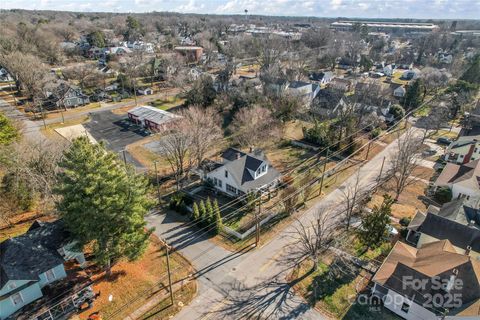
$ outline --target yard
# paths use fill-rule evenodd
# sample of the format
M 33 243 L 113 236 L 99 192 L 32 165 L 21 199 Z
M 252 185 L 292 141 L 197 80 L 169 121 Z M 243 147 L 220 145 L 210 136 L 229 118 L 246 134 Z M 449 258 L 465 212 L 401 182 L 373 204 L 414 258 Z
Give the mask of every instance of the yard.
M 103 271 L 95 270 L 91 276 L 94 283 L 93 287 L 95 293 L 100 292 L 100 296 L 96 299 L 92 308 L 80 314 L 78 319 L 87 319 L 90 314 L 97 312 L 105 319 L 122 319 L 139 309 L 157 296 L 161 297 L 159 303 L 167 307 L 169 306 L 169 298 L 167 293 L 168 283 L 166 268 L 165 252 L 157 237 L 152 236 L 151 241 L 143 257 L 137 261 L 133 262 L 121 261 L 112 268 L 112 275 L 109 280 Z M 162 313 L 158 313 L 153 319 L 167 319 L 172 311 L 178 312 L 180 305 L 187 305 L 193 298 L 196 292 L 196 285 L 194 280 L 188 279 L 193 270 L 192 266 L 178 252 L 171 255 L 172 280 L 174 287 L 176 300 L 173 308 L 164 309 Z M 152 307 L 147 309 L 144 313 L 150 313 L 159 304 L 155 303 Z M 110 295 L 112 299 L 109 301 Z
M 355 302 L 358 293 L 364 291 L 372 275 L 365 271 L 353 266 L 349 262 L 341 260 L 330 253 L 326 253 L 319 262 L 317 271 L 312 271 L 312 266 L 311 262 L 305 260 L 296 267 L 290 276 L 289 280 L 293 283 L 295 292 L 300 295 L 312 306 L 328 318 L 345 319 L 397 320 L 399 318 L 383 308 L 372 311 L 367 309 L 371 306 L 360 305 Z

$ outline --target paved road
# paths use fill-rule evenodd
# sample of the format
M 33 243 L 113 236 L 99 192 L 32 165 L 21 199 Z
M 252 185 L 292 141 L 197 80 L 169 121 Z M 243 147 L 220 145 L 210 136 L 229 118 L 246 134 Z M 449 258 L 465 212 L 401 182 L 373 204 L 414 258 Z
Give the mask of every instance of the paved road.
M 28 119 L 27 117 L 14 106 L 13 106 L 4 100 L 0 98 L 0 112 L 4 113 L 8 117 L 14 120 L 21 121 L 23 125 L 21 129 L 25 137 L 30 140 L 36 142 L 45 142 L 46 138 L 40 130 L 40 125 L 37 123 Z
M 324 317 L 316 311 L 311 309 L 300 297 L 294 295 L 291 288 L 294 283 L 290 283 L 285 279 L 292 267 L 288 258 L 290 254 L 289 250 L 293 242 L 291 234 L 294 229 L 295 222 L 281 232 L 261 248 L 250 250 L 246 249 L 239 253 L 231 253 L 203 238 L 197 240 L 195 230 L 182 228 L 177 216 L 173 214 L 165 215 L 153 215 L 148 217 L 149 224 L 157 228 L 156 233 L 181 251 L 193 264 L 196 269 L 202 271 L 198 276 L 200 283 L 199 293 L 192 303 L 184 308 L 175 318 L 180 320 L 201 319 L 236 319 L 249 318 L 290 319 L 323 319 Z M 389 167 L 389 160 L 397 147 L 397 143 L 392 143 L 361 168 L 359 175 L 360 186 L 371 187 L 375 182 L 379 174 L 383 158 L 386 159 L 383 173 Z M 315 218 L 317 212 L 326 212 L 331 209 L 339 206 L 342 200 L 342 189 L 356 183 L 356 174 L 348 179 L 337 189 L 328 194 L 300 217 L 300 221 L 305 223 Z M 338 221 L 339 217 L 331 215 L 331 220 L 333 224 Z M 191 244 L 188 239 L 195 239 Z

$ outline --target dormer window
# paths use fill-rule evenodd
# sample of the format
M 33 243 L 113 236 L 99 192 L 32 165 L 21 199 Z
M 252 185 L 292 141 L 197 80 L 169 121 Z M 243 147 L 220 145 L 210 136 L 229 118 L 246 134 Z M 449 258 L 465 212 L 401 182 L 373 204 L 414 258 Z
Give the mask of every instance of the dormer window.
M 228 178 L 228 171 L 225 171 L 225 178 Z

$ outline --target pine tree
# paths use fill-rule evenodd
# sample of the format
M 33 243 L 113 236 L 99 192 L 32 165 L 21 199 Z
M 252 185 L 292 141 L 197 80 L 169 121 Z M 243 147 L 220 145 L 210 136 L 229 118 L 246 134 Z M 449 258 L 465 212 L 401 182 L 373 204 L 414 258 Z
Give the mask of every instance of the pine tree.
M 421 79 L 418 79 L 413 82 L 413 84 L 409 86 L 406 92 L 405 96 L 403 100 L 403 105 L 405 109 L 409 111 L 410 110 L 414 109 L 420 106 L 422 102 L 422 93 L 424 89 L 423 83 Z
M 207 198 L 206 205 L 207 218 L 206 219 L 207 224 L 210 225 L 214 223 L 215 223 L 215 219 L 212 204 L 210 198 Z
M 153 230 L 145 230 L 146 224 L 144 217 L 153 203 L 147 196 L 147 179 L 140 175 L 134 175 L 132 166 L 125 167 L 116 154 L 106 150 L 102 144 L 91 144 L 85 136 L 74 140 L 69 148 L 64 152 L 64 156 L 59 163 L 61 170 L 58 176 L 59 183 L 54 192 L 61 196 L 57 204 L 57 209 L 65 224 L 82 249 L 89 244 L 93 249 L 93 255 L 98 264 L 106 268 L 107 274 L 111 274 L 111 268 L 120 258 L 126 258 L 131 261 L 139 258 L 147 247 L 149 237 Z
M 387 193 L 384 197 L 383 201 L 380 207 L 375 206 L 370 214 L 365 215 L 362 219 L 361 226 L 358 231 L 358 235 L 361 242 L 368 248 L 375 248 L 381 245 L 383 241 L 382 240 L 387 236 L 388 232 L 387 226 L 390 223 L 391 207 L 394 201 Z
M 200 220 L 201 224 L 207 224 L 207 211 L 205 205 L 205 203 L 202 199 L 200 202 Z
M 200 217 L 200 213 L 199 208 L 196 202 L 194 202 L 192 210 L 193 212 L 193 219 L 196 221 L 198 221 Z
M 214 201 L 213 208 L 215 216 L 215 233 L 218 234 L 222 231 L 223 227 L 223 224 L 222 220 L 218 203 L 219 202 L 215 199 Z

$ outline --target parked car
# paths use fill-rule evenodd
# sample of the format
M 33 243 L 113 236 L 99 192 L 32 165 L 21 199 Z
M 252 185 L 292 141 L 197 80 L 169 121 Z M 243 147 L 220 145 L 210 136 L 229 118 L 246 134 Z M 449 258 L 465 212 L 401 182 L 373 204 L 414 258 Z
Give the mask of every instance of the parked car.
M 445 137 L 439 137 L 436 142 L 439 144 L 446 145 L 450 145 L 452 142 L 453 141 L 449 138 Z

